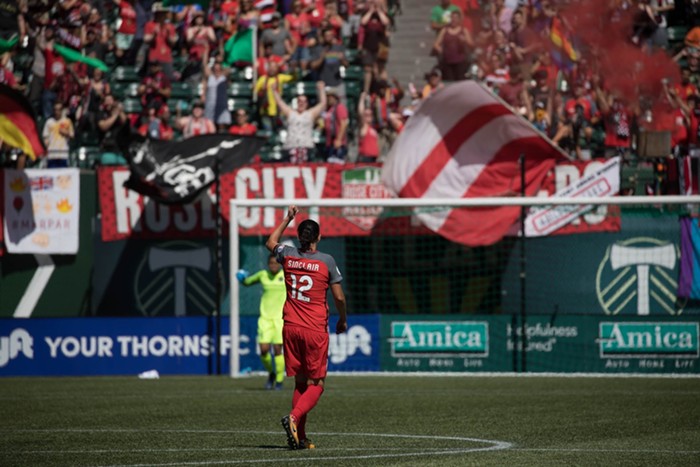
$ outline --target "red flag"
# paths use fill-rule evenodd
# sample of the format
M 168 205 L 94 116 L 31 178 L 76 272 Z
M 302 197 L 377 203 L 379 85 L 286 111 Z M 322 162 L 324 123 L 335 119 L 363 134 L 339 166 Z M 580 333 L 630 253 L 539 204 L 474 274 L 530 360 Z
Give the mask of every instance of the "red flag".
M 24 95 L 4 84 L 0 84 L 0 139 L 7 145 L 19 148 L 33 160 L 45 153 L 44 143 L 41 138 L 33 110 L 28 100 Z
M 387 187 L 400 197 L 454 199 L 519 195 L 521 191 L 519 157 L 524 153 L 526 162 L 525 183 L 525 195 L 532 196 L 537 193 L 547 172 L 553 168 L 557 160 L 566 158 L 557 147 L 523 118 L 517 115 L 487 89 L 472 81 L 464 81 L 447 86 L 422 103 L 394 144 L 383 169 L 382 180 Z M 518 218 L 521 209 L 517 207 L 460 208 L 417 214 L 422 222 L 430 229 L 452 241 L 471 246 L 489 245 L 501 240 Z

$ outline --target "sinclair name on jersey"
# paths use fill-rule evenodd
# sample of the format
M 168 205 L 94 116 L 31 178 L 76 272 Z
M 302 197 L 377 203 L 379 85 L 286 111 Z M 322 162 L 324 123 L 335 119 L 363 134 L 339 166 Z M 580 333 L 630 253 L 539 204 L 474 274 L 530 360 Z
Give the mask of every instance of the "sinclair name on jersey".
M 289 259 L 287 259 L 286 268 L 291 269 L 302 269 L 313 272 L 320 272 L 319 263 L 315 262 L 311 262 Z

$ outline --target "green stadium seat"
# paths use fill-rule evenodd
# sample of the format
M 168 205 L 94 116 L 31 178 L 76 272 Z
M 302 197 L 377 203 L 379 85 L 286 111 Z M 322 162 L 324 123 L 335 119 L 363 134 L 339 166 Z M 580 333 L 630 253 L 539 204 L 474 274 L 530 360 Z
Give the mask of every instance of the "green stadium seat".
M 360 54 L 358 49 L 351 48 L 347 48 L 345 52 L 346 58 L 348 61 L 350 65 L 360 64 Z
M 114 53 L 112 52 L 108 52 L 105 56 L 104 62 L 108 67 L 113 68 L 116 64 L 116 57 Z
M 79 146 L 83 147 L 98 146 L 99 144 L 99 140 L 98 135 L 96 131 L 83 131 L 78 133 L 78 140 Z
M 187 56 L 177 55 L 173 55 L 173 61 L 172 65 L 174 70 L 183 70 L 185 67 L 188 61 L 188 57 Z
M 140 100 L 135 98 L 131 98 L 127 97 L 123 102 L 124 106 L 124 110 L 127 114 L 134 113 L 142 113 L 142 105 Z
M 351 65 L 341 69 L 341 75 L 345 81 L 349 80 L 362 81 L 364 78 L 364 71 L 361 65 Z
M 180 114 L 184 116 L 185 115 L 189 115 L 191 112 L 191 101 L 187 100 L 179 99 L 175 99 L 171 98 L 166 103 L 170 111 L 172 118 L 177 114 L 178 107 L 180 110 Z
M 232 81 L 236 82 L 240 82 L 251 81 L 253 78 L 253 70 L 251 66 L 243 68 L 231 68 L 230 77 Z
M 190 84 L 185 82 L 171 82 L 171 99 L 181 99 L 190 102 L 194 97 L 195 93 Z
M 110 87 L 112 95 L 118 100 L 122 100 L 126 95 L 126 89 L 129 83 L 123 83 L 115 81 L 110 83 Z
M 117 66 L 112 73 L 112 78 L 117 81 L 124 82 L 139 82 L 140 80 L 137 67 L 131 66 Z
M 673 43 L 674 42 L 682 42 L 684 39 L 689 29 L 685 26 L 673 26 L 667 28 L 667 33 L 669 42 Z
M 357 101 L 359 98 L 362 91 L 362 83 L 358 81 L 345 81 L 346 96 L 350 99 Z
M 252 113 L 253 103 L 252 99 L 246 98 L 238 98 L 230 97 L 228 100 L 228 109 L 232 112 L 239 109 L 245 109 L 250 114 Z
M 247 98 L 252 99 L 253 93 L 253 86 L 252 82 L 234 82 L 230 84 L 228 91 L 228 96 L 236 98 Z
M 291 99 L 297 96 L 302 95 L 313 97 L 317 96 L 317 88 L 315 82 L 307 81 L 299 81 L 301 82 L 289 83 L 284 85 L 283 92 L 282 94 L 284 99 Z
M 139 98 L 139 89 L 140 83 L 138 82 L 132 82 L 127 84 L 126 88 L 125 97 Z
M 71 152 L 70 157 L 70 166 L 75 167 L 89 169 L 93 169 L 96 164 L 100 159 L 101 155 L 101 149 L 96 145 L 92 146 L 82 146 Z

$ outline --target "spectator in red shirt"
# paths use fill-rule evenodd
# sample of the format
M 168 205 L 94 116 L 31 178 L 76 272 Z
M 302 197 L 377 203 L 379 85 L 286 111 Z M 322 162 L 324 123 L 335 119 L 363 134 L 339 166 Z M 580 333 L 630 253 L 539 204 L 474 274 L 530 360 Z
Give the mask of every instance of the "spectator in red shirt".
M 138 88 L 138 93 L 140 97 L 142 106 L 144 109 L 152 107 L 157 109 L 166 104 L 170 96 L 172 87 L 170 81 L 166 75 L 162 70 L 162 64 L 159 62 L 150 62 L 149 71 L 148 75 L 143 78 Z
M 37 43 L 38 47 L 43 51 L 45 63 L 45 73 L 42 97 L 42 113 L 45 119 L 49 118 L 53 113 L 53 106 L 57 96 L 57 78 L 65 72 L 66 65 L 62 57 L 54 52 L 53 46 L 54 44 L 54 26 L 46 26 L 43 37 L 40 36 Z
M 685 117 L 688 122 L 688 130 L 687 141 L 691 150 L 695 150 L 697 152 L 696 148 L 700 147 L 700 96 L 696 95 L 691 95 L 685 100 L 681 99 L 677 99 L 678 104 L 683 112 Z M 669 91 L 673 92 L 672 87 Z
M 173 67 L 172 47 L 177 43 L 178 37 L 175 27 L 169 20 L 170 10 L 158 2 L 153 5 L 154 18 L 145 25 L 144 34 L 144 41 L 148 46 L 148 58 L 149 62 L 161 62 L 164 73 L 171 79 L 175 77 Z
M 305 46 L 306 36 L 311 33 L 311 27 L 308 15 L 302 8 L 301 0 L 293 0 L 291 8 L 291 12 L 284 16 L 284 26 L 289 32 L 296 46 Z
M 369 92 L 372 79 L 386 79 L 385 72 L 385 67 L 388 59 L 389 49 L 387 30 L 390 24 L 390 21 L 383 8 L 378 4 L 377 0 L 368 0 L 368 10 L 361 19 L 361 28 L 359 49 L 362 54 L 362 62 L 364 69 L 364 84 L 363 88 L 364 92 Z
M 201 72 L 202 60 L 215 45 L 217 41 L 213 28 L 205 22 L 205 16 L 203 11 L 198 10 L 194 12 L 193 22 L 186 30 L 186 42 L 189 49 L 189 59 L 188 66 L 190 69 L 190 74 L 197 74 Z
M 181 130 L 184 138 L 188 138 L 194 136 L 208 134 L 212 134 L 216 132 L 216 128 L 214 122 L 204 116 L 204 104 L 200 101 L 194 101 L 191 115 L 183 117 L 177 118 L 176 123 L 177 127 Z
M 674 85 L 674 88 L 676 95 L 683 99 L 688 99 L 692 95 L 698 94 L 698 88 L 691 82 L 691 78 L 692 74 L 689 68 L 683 67 L 681 70 L 681 78 L 680 83 Z
M 627 104 L 619 97 L 611 93 L 606 93 L 600 86 L 597 79 L 595 83 L 599 107 L 604 120 L 605 128 L 605 137 L 606 157 L 611 157 L 617 155 L 623 155 L 629 150 L 631 143 L 631 129 L 633 118 L 633 114 L 629 109 Z
M 577 106 L 581 106 L 582 116 L 588 123 L 592 120 L 595 109 L 593 99 L 587 94 L 584 82 L 576 82 L 573 87 L 573 96 L 568 99 L 565 103 L 565 109 L 569 116 L 573 117 L 575 115 Z
M 532 108 L 528 91 L 525 85 L 522 72 L 519 67 L 515 67 L 510 70 L 510 78 L 508 82 L 502 84 L 499 89 L 499 96 L 518 113 L 521 115 L 526 115 L 528 107 Z
M 513 52 L 513 58 L 519 62 L 529 62 L 532 54 L 540 45 L 537 35 L 527 26 L 525 14 L 523 10 L 519 9 L 513 13 L 511 20 L 511 29 L 508 35 L 508 39 L 510 47 Z
M 57 97 L 57 101 L 63 104 L 67 111 L 68 116 L 74 121 L 78 121 L 82 115 L 82 105 L 85 100 L 87 87 L 89 83 L 89 78 L 87 74 L 87 67 L 84 63 L 74 62 L 66 67 L 66 71 L 61 75 L 56 78 Z
M 332 28 L 335 33 L 335 37 L 340 38 L 343 26 L 345 22 L 338 12 L 337 3 L 333 0 L 326 0 L 324 5 L 325 7 L 324 17 L 320 27 L 322 29 Z
M 138 133 L 149 138 L 159 140 L 172 140 L 175 133 L 168 123 L 168 119 L 170 114 L 169 110 L 167 106 L 164 106 L 159 109 L 152 107 L 148 108 L 148 114 L 146 120 L 138 129 Z
M 137 24 L 136 20 L 137 16 L 134 6 L 134 0 L 114 0 L 119 10 L 119 27 L 116 32 L 115 39 L 116 46 L 115 53 L 116 58 L 120 63 L 129 64 L 133 63 L 133 57 L 126 58 L 127 52 L 131 49 L 137 29 Z
M 443 79 L 450 81 L 464 80 L 468 67 L 468 52 L 474 45 L 470 32 L 463 26 L 461 11 L 451 11 L 451 21 L 444 27 L 439 32 L 433 47 L 437 54 L 440 68 L 441 68 Z
M 378 162 L 379 153 L 379 134 L 374 126 L 372 109 L 366 107 L 364 102 L 368 100 L 368 96 L 362 92 L 358 105 L 358 112 L 360 120 L 360 127 L 358 149 L 358 154 L 357 163 L 365 163 Z
M 234 114 L 235 116 L 234 124 L 230 127 L 229 132 L 230 134 L 239 135 L 255 135 L 257 131 L 257 126 L 253 123 L 249 122 L 249 116 L 247 110 L 242 108 L 236 110 Z
M 333 88 L 326 89 L 327 101 L 327 106 L 324 118 L 324 123 L 326 146 L 326 161 L 333 163 L 345 163 L 348 150 L 347 131 L 349 123 L 348 111 L 345 105 L 341 102 L 337 91 Z
M 257 57 L 257 72 L 258 76 L 269 75 L 270 63 L 274 61 L 277 66 L 277 69 L 281 72 L 286 72 L 287 70 L 283 57 L 272 54 L 272 44 L 267 44 L 263 46 L 263 53 Z

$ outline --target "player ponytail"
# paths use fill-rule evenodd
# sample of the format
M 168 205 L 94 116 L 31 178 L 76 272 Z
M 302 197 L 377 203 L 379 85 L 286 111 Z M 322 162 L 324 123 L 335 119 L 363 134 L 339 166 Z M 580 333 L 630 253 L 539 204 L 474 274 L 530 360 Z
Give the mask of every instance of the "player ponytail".
M 318 223 L 310 219 L 307 219 L 300 223 L 297 230 L 298 234 L 298 238 L 301 246 L 301 251 L 307 251 L 310 249 L 310 245 L 317 242 L 319 238 L 320 231 L 320 227 Z

